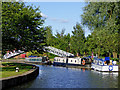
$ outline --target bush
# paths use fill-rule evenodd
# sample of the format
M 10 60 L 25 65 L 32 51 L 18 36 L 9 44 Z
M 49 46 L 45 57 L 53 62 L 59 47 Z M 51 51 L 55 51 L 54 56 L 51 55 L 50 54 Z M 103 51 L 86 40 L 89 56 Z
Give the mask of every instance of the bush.
M 119 62 L 119 59 L 117 58 L 110 58 L 111 60 Z
M 56 55 L 49 53 L 48 52 L 48 58 L 50 59 L 54 59 L 52 58 L 56 57 Z
M 20 69 L 32 69 L 32 66 L 30 65 L 18 63 L 4 63 L 1 65 L 6 66 L 8 67 L 4 67 L 3 66 L 2 71 L 14 71 L 16 68 L 17 67 Z
M 13 66 L 11 67 L 4 67 L 3 66 L 2 71 L 15 71 L 15 68 L 17 67 Z

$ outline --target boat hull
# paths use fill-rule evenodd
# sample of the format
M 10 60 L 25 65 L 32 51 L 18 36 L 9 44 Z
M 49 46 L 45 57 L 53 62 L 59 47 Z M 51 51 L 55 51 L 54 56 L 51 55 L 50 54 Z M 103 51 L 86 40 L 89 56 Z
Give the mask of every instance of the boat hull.
M 56 62 L 55 63 L 54 61 L 53 66 L 66 66 L 66 63 Z
M 75 64 L 67 63 L 55 62 L 54 61 L 53 66 L 85 66 L 81 64 Z
M 112 72 L 110 71 L 114 72 L 118 72 L 118 66 L 116 65 L 101 65 L 93 64 L 92 62 L 91 68 L 94 70 L 104 72 Z

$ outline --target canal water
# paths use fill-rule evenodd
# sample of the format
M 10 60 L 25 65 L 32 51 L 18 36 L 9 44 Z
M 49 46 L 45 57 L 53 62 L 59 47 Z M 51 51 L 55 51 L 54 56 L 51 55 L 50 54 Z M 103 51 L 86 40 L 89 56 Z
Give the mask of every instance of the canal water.
M 36 79 L 33 80 L 29 82 L 13 87 L 12 88 L 12 89 L 19 88 L 118 88 L 118 82 L 120 77 L 119 77 L 118 73 L 109 73 L 105 72 L 103 73 L 91 70 L 80 69 L 74 68 L 58 67 L 52 66 L 40 65 L 36 65 L 39 66 L 39 74 Z

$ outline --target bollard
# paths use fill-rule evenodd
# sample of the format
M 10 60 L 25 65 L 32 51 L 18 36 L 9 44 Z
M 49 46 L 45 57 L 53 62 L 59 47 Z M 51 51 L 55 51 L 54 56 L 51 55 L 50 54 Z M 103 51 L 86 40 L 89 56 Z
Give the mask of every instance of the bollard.
M 16 72 L 19 72 L 19 68 L 17 66 L 16 68 Z

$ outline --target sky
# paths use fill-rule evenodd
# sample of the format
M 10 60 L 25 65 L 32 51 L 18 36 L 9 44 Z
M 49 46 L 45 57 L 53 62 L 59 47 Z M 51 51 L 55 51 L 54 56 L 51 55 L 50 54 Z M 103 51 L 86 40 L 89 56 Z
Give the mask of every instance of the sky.
M 77 22 L 80 23 L 81 23 L 81 14 L 83 14 L 83 7 L 87 5 L 87 3 L 83 2 L 27 2 L 24 4 L 28 5 L 32 5 L 37 7 L 40 6 L 41 15 L 45 18 L 46 18 L 44 25 L 45 26 L 52 26 L 52 31 L 54 35 L 55 35 L 57 31 L 60 32 L 63 30 L 61 29 L 65 29 L 65 34 L 71 33 L 69 34 L 73 35 L 72 34 L 73 29 L 74 31 L 73 26 L 75 26 Z M 90 30 L 88 28 L 84 27 L 83 28 L 85 31 L 85 35 L 86 37 L 89 33 L 90 35 Z

